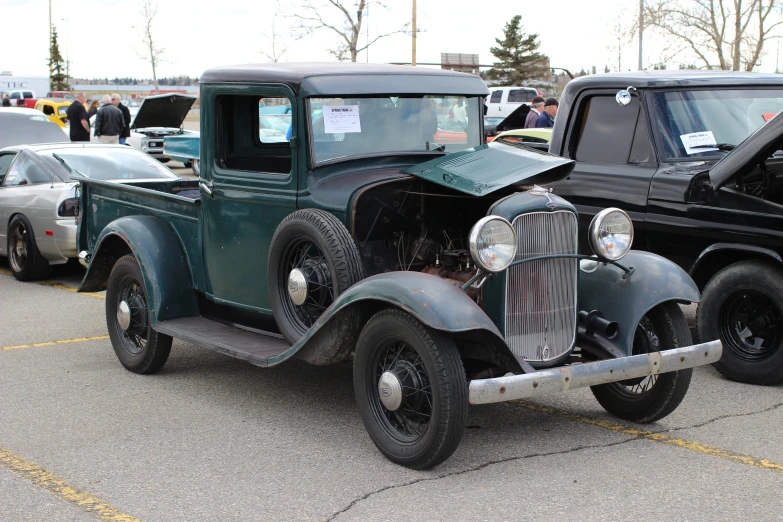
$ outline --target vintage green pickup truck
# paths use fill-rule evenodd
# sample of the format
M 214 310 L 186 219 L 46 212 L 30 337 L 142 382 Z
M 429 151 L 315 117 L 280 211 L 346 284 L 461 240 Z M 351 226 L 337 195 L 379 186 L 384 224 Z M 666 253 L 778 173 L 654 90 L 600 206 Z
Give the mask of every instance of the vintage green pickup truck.
M 594 256 L 578 255 L 576 208 L 544 187 L 570 174 L 573 161 L 505 142 L 483 144 L 482 99 L 489 91 L 477 76 L 430 69 L 365 64 L 272 64 L 214 68 L 201 75 L 201 173 L 199 181 L 122 184 L 81 179 L 78 239 L 81 260 L 88 268 L 80 291 L 107 290 L 106 315 L 112 345 L 121 363 L 130 371 L 148 375 L 162 369 L 175 338 L 270 368 L 294 357 L 320 366 L 352 360 L 357 406 L 369 434 L 384 456 L 411 468 L 432 468 L 455 452 L 464 431 L 469 405 L 505 401 L 589 386 L 606 411 L 633 422 L 651 422 L 670 414 L 682 400 L 690 383 L 692 367 L 717 361 L 723 351 L 719 341 L 694 346 L 679 303 L 698 302 L 699 292 L 685 271 L 659 256 L 630 250 L 634 227 L 624 211 L 608 208 L 597 215 L 589 231 Z M 290 114 L 290 132 L 262 132 L 258 107 L 286 107 L 277 112 Z M 464 106 L 467 116 L 463 132 L 442 130 L 455 103 Z

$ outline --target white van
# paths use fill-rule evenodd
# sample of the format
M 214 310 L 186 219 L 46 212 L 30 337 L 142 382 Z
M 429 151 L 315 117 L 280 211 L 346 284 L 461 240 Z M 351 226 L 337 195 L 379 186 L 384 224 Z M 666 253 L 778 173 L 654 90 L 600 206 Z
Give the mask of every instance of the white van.
M 540 95 L 536 89 L 529 87 L 489 87 L 490 91 L 490 95 L 487 100 L 487 104 L 488 108 L 486 116 L 500 116 L 505 117 L 509 115 L 523 103 L 530 106 L 533 98 Z

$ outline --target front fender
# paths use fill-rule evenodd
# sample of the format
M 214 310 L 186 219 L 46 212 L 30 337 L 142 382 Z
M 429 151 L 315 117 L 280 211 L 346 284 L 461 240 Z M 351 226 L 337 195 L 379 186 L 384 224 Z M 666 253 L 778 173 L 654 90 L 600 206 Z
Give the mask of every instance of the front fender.
M 639 251 L 631 251 L 620 261 L 624 266 L 636 269 L 630 277 L 623 279 L 624 271 L 611 264 L 602 265 L 593 273 L 580 272 L 578 288 L 578 309 L 586 311 L 599 310 L 607 320 L 616 321 L 619 327 L 618 336 L 605 342 L 612 345 L 625 355 L 631 355 L 634 334 L 636 327 L 645 314 L 654 307 L 667 301 L 690 302 L 698 302 L 700 298 L 699 290 L 691 278 L 682 268 L 668 260 L 655 254 Z
M 422 273 L 401 271 L 381 274 L 362 280 L 340 295 L 308 331 L 304 337 L 285 352 L 269 360 L 270 365 L 277 364 L 295 355 L 314 364 L 329 364 L 341 360 L 354 348 L 361 328 L 374 313 L 390 306 L 406 311 L 428 327 L 479 343 L 487 349 L 501 351 L 500 358 L 514 370 L 520 371 L 518 364 L 505 343 L 501 334 L 493 322 L 476 303 L 460 289 L 438 277 Z
M 197 299 L 193 291 L 189 264 L 178 237 L 170 225 L 161 219 L 153 216 L 129 216 L 112 221 L 100 233 L 86 274 L 78 291 L 98 291 L 106 288 L 110 271 L 117 259 L 128 253 L 132 253 L 138 262 L 140 267 L 148 303 L 150 322 L 153 327 L 162 321 L 178 318 L 198 315 Z

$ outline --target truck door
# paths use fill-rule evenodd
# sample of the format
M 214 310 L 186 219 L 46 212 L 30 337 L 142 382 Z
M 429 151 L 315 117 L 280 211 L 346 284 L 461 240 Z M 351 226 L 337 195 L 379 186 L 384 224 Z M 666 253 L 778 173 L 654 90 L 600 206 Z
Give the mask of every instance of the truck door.
M 488 107 L 487 116 L 505 116 L 502 112 L 503 106 L 503 89 L 495 89 L 491 94 L 488 103 Z
M 207 297 L 217 302 L 262 312 L 270 312 L 267 285 L 267 262 L 269 246 L 276 228 L 283 218 L 295 210 L 297 198 L 296 158 L 287 137 L 288 131 L 296 114 L 295 96 L 288 87 L 253 87 L 243 86 L 207 86 L 202 105 L 201 168 L 202 234 L 205 275 L 205 290 Z
M 600 210 L 612 206 L 621 208 L 628 213 L 634 224 L 635 236 L 634 243 L 637 248 L 645 248 L 646 243 L 644 221 L 650 184 L 657 167 L 648 120 L 638 96 L 634 96 L 628 106 L 620 106 L 615 99 L 616 91 L 586 93 L 573 105 L 578 112 L 567 121 L 569 125 L 561 154 L 576 161 L 576 167 L 570 176 L 554 186 L 554 192 L 575 204 L 580 215 L 580 249 L 582 253 L 590 253 L 587 241 L 587 230 L 592 219 Z M 557 118 L 567 118 L 566 114 Z

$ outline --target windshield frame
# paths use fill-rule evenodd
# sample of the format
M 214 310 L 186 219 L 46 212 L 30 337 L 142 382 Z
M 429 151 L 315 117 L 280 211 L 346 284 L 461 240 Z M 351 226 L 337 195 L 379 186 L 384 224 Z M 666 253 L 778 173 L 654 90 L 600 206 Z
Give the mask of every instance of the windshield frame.
M 723 91 L 779 91 L 783 92 L 783 86 L 756 84 L 749 85 L 690 86 L 684 86 L 676 88 L 647 88 L 642 93 L 642 102 L 647 111 L 648 117 L 648 124 L 653 140 L 654 149 L 659 163 L 668 163 L 716 162 L 726 156 L 728 152 L 720 151 L 705 151 L 704 155 L 688 157 L 665 157 L 663 150 L 663 139 L 660 126 L 654 104 L 654 95 L 675 92 L 687 92 L 706 91 L 710 92 Z M 762 124 L 739 143 L 734 143 L 737 147 L 749 137 L 764 124 Z
M 322 97 L 331 98 L 381 98 L 388 97 L 411 98 L 440 97 L 464 97 L 466 101 L 474 98 L 477 100 L 476 111 L 478 126 L 478 143 L 474 145 L 466 144 L 466 149 L 484 144 L 483 138 L 484 132 L 483 95 L 470 95 L 462 93 L 436 93 L 416 94 L 384 93 L 380 92 L 371 96 L 346 94 L 325 96 L 316 96 L 305 98 L 305 125 L 307 136 L 308 160 L 308 169 L 311 170 L 333 164 L 360 159 L 397 156 L 420 156 L 433 157 L 446 155 L 450 153 L 444 150 L 418 151 L 383 151 L 344 156 L 316 161 L 313 122 L 309 116 L 312 112 L 311 101 Z

